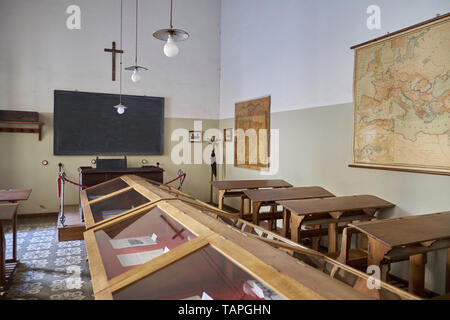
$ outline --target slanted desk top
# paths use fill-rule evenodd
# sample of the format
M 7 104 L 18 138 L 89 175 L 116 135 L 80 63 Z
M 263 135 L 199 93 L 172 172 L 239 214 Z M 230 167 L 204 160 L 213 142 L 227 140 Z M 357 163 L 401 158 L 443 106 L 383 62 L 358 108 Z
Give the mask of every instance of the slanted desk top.
M 289 201 L 277 201 L 277 204 L 282 205 L 285 209 L 289 210 L 294 214 L 301 215 L 348 211 L 356 211 L 366 209 L 382 209 L 394 207 L 396 205 L 372 195 L 357 195 L 355 196 L 334 197 L 323 199 L 291 200 Z
M 450 238 L 450 212 L 439 213 L 390 219 L 378 220 L 351 224 L 349 225 L 383 243 L 392 248 L 402 246 L 415 244 L 439 239 Z
M 28 200 L 29 197 L 32 191 L 31 189 L 13 189 L 9 190 L 0 190 L 0 201 L 15 201 Z
M 292 187 L 292 185 L 287 182 L 283 180 L 271 179 L 273 180 L 238 180 L 218 181 L 214 181 L 210 183 L 217 189 L 222 190 L 238 190 L 247 189 L 270 188 L 275 188 Z
M 16 212 L 18 206 L 19 205 L 15 203 L 13 204 L 0 204 L 0 221 L 5 220 L 12 220 L 14 215 Z M 1 242 L 1 238 L 0 240 Z
M 314 186 L 312 187 L 305 187 L 285 188 L 281 188 L 266 190 L 256 189 L 258 190 L 244 190 L 245 195 L 253 201 L 262 202 L 268 202 L 298 199 L 323 198 L 334 197 L 334 195 L 321 187 Z

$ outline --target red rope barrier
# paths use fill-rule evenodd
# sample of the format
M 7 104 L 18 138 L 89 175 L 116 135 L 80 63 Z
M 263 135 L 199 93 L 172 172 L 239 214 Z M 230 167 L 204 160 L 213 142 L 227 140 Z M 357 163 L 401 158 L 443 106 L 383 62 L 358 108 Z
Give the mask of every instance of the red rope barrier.
M 57 182 L 57 195 L 59 199 L 61 195 L 61 180 L 62 180 L 69 183 L 82 188 L 83 189 L 89 188 L 88 187 L 77 183 L 72 181 L 68 179 L 62 175 L 58 175 Z
M 182 186 L 184 181 L 186 177 L 186 173 L 184 173 L 180 175 L 174 179 L 168 182 L 164 183 L 164 185 L 167 185 L 180 179 L 181 178 L 180 184 L 180 188 Z

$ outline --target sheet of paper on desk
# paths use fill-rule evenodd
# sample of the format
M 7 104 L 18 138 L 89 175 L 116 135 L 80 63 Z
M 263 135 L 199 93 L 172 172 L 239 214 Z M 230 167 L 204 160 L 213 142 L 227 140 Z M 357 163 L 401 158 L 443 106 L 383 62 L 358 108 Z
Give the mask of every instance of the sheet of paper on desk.
M 203 292 L 202 295 L 202 300 L 214 300 L 214 299 L 210 297 L 207 293 Z
M 247 282 L 251 287 L 251 289 L 256 296 L 261 299 L 264 299 L 264 293 L 262 289 L 257 285 L 255 281 L 251 280 L 248 280 Z
M 119 255 L 117 256 L 120 262 L 123 267 L 127 267 L 139 265 L 143 264 L 158 257 L 163 254 L 169 251 L 170 250 L 166 247 L 165 249 L 159 249 L 155 250 L 136 253 Z
M 153 245 L 157 244 L 157 235 L 153 233 L 153 234 L 150 238 L 149 236 L 132 238 L 120 239 L 111 239 L 110 242 L 114 249 L 119 249 L 135 247 Z

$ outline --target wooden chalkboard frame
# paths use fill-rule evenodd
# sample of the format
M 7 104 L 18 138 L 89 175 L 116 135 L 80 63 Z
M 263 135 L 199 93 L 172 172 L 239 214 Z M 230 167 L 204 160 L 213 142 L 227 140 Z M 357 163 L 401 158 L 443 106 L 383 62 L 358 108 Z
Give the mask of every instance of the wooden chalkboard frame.
M 165 99 L 161 97 L 142 96 L 130 95 L 122 95 L 122 99 L 129 108 L 123 117 L 128 120 L 125 127 L 117 121 L 119 116 L 113 107 L 115 102 L 119 103 L 119 95 L 115 94 L 72 91 L 54 90 L 54 155 L 66 155 L 81 156 L 86 155 L 121 156 L 126 155 L 130 156 L 135 155 L 164 155 L 164 137 Z M 83 127 L 84 119 L 80 116 L 83 120 L 77 119 L 73 120 L 80 122 L 80 130 L 73 130 L 75 129 L 71 118 L 64 123 L 62 109 L 63 107 L 72 108 L 72 111 L 68 111 L 66 116 L 74 113 L 73 108 L 79 107 L 67 101 L 67 96 L 79 97 L 85 103 L 89 105 L 87 111 L 90 107 L 91 117 L 98 115 L 102 116 L 103 124 L 102 122 L 103 129 L 108 128 L 104 121 L 111 121 L 111 126 L 117 127 L 117 131 L 108 132 L 111 134 L 116 134 L 116 140 L 109 147 L 100 143 L 98 138 L 96 142 L 89 146 L 79 142 L 85 139 L 95 139 L 95 133 L 102 132 L 102 129 L 96 127 L 90 123 L 90 129 L 94 128 L 93 132 L 84 133 Z M 136 113 L 132 114 L 133 106 L 140 106 L 147 103 L 156 109 L 155 117 L 147 125 L 142 122 L 142 117 L 138 117 Z M 68 139 L 68 132 L 64 130 L 71 130 L 74 135 L 79 134 L 78 140 L 74 140 L 70 146 L 65 147 L 63 144 L 64 139 Z M 145 135 L 153 134 L 155 137 L 155 143 L 156 147 L 153 149 Z M 108 110 L 109 113 L 100 113 L 91 106 L 97 105 L 104 110 Z M 132 132 L 128 138 L 134 140 L 126 140 L 125 136 L 130 132 Z M 153 116 L 151 111 L 142 113 Z M 134 141 L 135 143 L 131 148 L 129 141 Z M 108 109 L 105 109 L 105 101 L 107 101 Z M 151 128 L 159 128 L 158 132 Z M 76 142 L 80 143 L 80 147 L 76 146 Z M 119 135 L 120 130 L 125 134 Z M 141 136 L 140 131 L 140 127 L 143 131 Z M 90 120 L 97 122 L 96 118 Z M 111 104 L 111 110 L 109 110 L 109 104 Z

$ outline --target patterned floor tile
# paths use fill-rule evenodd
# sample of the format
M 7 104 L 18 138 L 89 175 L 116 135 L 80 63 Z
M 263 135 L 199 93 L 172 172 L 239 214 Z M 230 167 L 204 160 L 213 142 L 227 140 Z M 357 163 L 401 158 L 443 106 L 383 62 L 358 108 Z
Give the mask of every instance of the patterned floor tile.
M 3 298 L 8 299 L 43 300 L 90 300 L 94 298 L 90 279 L 89 267 L 87 262 L 84 241 L 58 242 L 55 218 L 19 219 L 18 232 L 18 256 L 20 261 L 11 285 Z M 12 257 L 12 235 L 10 226 L 5 227 L 5 236 L 7 247 L 6 254 L 8 259 Z

